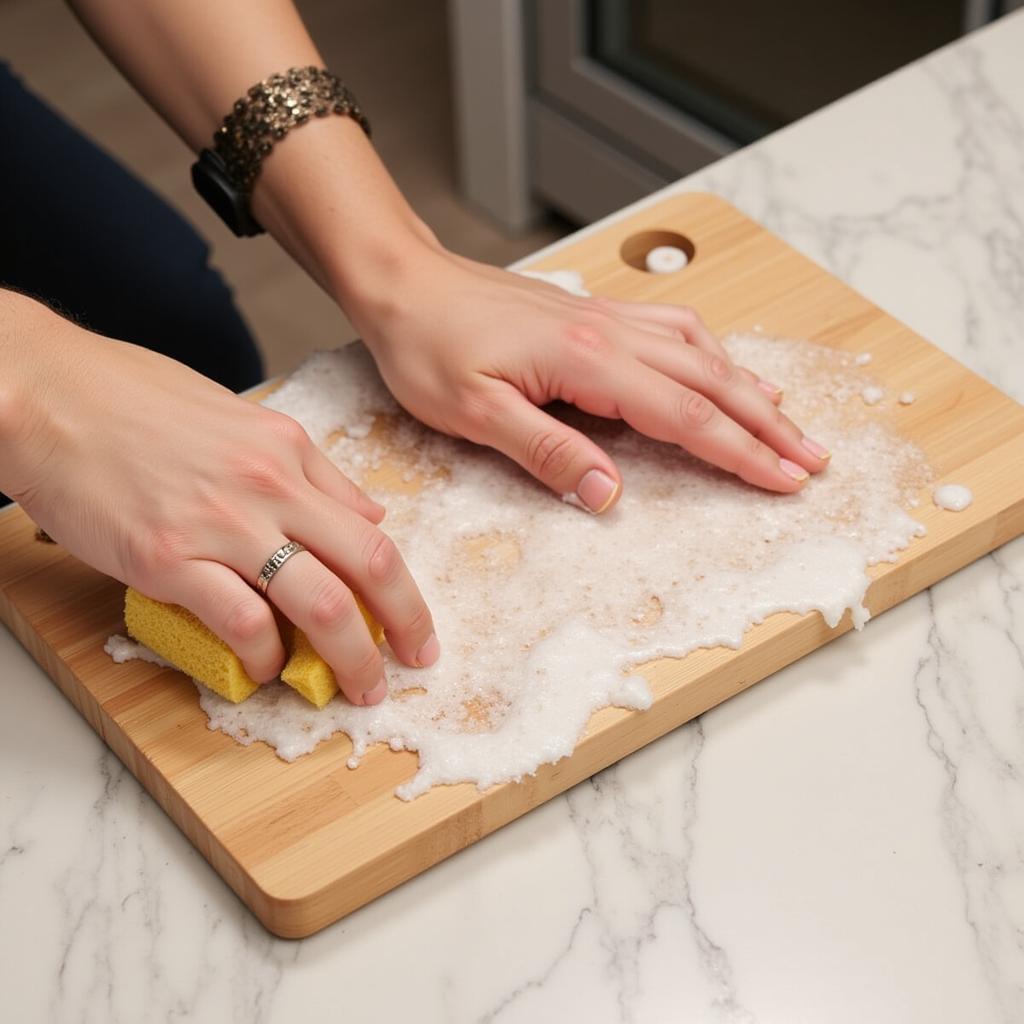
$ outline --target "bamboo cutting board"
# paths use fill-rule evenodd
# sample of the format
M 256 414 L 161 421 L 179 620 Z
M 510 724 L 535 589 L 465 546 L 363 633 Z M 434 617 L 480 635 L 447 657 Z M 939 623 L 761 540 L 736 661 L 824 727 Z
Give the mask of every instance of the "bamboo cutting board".
M 394 788 L 414 774 L 415 754 L 374 747 L 356 772 L 345 767 L 351 743 L 340 734 L 291 765 L 281 761 L 262 743 L 246 748 L 207 728 L 194 685 L 178 673 L 139 662 L 115 666 L 101 649 L 108 635 L 121 630 L 122 586 L 81 564 L 57 547 L 35 541 L 33 524 L 16 508 L 0 514 L 0 616 L 88 721 L 269 930 L 285 938 L 309 935 L 564 790 L 851 628 L 849 616 L 833 631 L 816 615 L 777 614 L 749 632 L 740 650 L 698 650 L 682 660 L 661 660 L 644 669 L 656 699 L 647 713 L 608 708 L 595 714 L 575 754 L 522 783 L 499 785 L 482 794 L 471 784 L 436 788 L 409 804 L 394 798 Z M 596 295 L 693 304 L 719 334 L 760 324 L 766 332 L 874 354 L 870 373 L 891 391 L 913 388 L 920 398 L 900 414 L 901 432 L 923 448 L 940 478 L 972 488 L 976 501 L 961 514 L 940 513 L 925 494 L 915 514 L 929 529 L 895 563 L 873 566 L 866 603 L 875 616 L 1024 531 L 1024 409 L 722 201 L 710 195 L 686 194 L 663 202 L 549 256 L 533 269 L 576 268 Z M 691 265 L 677 274 L 651 275 L 638 268 L 647 249 L 666 242 L 692 250 Z

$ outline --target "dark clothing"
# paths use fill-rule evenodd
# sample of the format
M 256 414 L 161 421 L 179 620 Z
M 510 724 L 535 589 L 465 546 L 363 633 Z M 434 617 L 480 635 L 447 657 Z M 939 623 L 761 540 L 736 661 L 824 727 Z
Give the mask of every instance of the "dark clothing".
M 0 286 L 10 286 L 40 298 L 93 331 L 166 353 L 238 392 L 264 379 L 260 354 L 220 275 L 208 265 L 209 248 L 188 222 L 162 199 L 26 89 L 5 64 L 0 64 Z M 182 176 L 189 171 L 182 161 Z
M 225 283 L 209 263 L 209 247 L 179 213 L 23 86 L 6 65 L 0 62 L 0 287 L 8 286 L 39 298 L 94 332 L 135 343 L 173 357 L 237 392 L 263 380 L 262 359 Z

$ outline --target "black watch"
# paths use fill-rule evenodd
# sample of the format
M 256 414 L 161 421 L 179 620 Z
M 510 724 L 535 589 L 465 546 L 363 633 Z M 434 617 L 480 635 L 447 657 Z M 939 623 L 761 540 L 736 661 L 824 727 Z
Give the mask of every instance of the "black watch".
M 229 179 L 225 163 L 218 153 L 210 149 L 204 149 L 200 152 L 198 161 L 191 166 L 192 181 L 196 190 L 233 232 L 237 237 L 248 237 L 264 233 L 264 229 L 253 217 L 249 208 L 249 196 L 236 188 Z

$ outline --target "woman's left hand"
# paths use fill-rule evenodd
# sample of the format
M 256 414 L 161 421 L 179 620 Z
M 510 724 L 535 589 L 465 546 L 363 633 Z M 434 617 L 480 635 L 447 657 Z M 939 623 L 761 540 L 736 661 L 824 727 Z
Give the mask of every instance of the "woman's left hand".
M 403 261 L 388 289 L 371 300 L 349 305 L 346 310 L 368 346 L 390 391 L 412 415 L 442 432 L 484 444 L 503 452 L 559 495 L 573 495 L 595 514 L 611 507 L 621 492 L 621 475 L 611 459 L 597 444 L 543 410 L 545 404 L 559 399 L 597 416 L 621 418 L 646 436 L 677 445 L 761 488 L 791 494 L 827 465 L 828 453 L 780 411 L 781 390 L 733 363 L 693 309 L 665 304 L 639 304 L 575 296 L 548 284 L 458 257 L 435 246 L 424 246 L 413 260 Z

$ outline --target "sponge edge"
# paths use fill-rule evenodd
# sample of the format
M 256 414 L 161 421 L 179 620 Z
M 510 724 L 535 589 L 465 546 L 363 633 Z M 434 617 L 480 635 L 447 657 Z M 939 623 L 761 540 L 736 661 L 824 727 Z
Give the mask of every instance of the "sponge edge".
M 333 671 L 314 649 L 307 636 L 300 630 L 296 629 L 290 656 L 280 675 L 281 679 L 319 709 L 323 708 L 332 698 L 339 688 Z
M 250 696 L 260 685 L 249 677 L 236 654 L 190 611 L 177 605 L 162 603 L 148 597 L 129 587 L 125 596 L 125 624 L 130 635 L 187 674 L 198 680 L 227 700 L 238 703 Z
M 296 628 L 290 646 L 290 656 L 279 677 L 321 710 L 332 698 L 339 688 L 333 670 L 317 653 L 303 631 Z M 384 641 L 384 632 L 356 594 L 356 602 L 369 630 L 374 643 L 379 646 Z
M 179 606 L 156 601 L 129 587 L 125 596 L 125 623 L 130 636 L 232 703 L 241 703 L 260 686 L 249 677 L 237 655 L 215 634 L 191 612 Z M 339 689 L 333 671 L 316 652 L 303 632 L 285 621 L 280 621 L 281 631 L 289 656 L 280 677 L 284 681 L 321 710 Z M 357 596 L 356 600 L 375 644 L 380 645 L 384 639 L 383 629 Z

